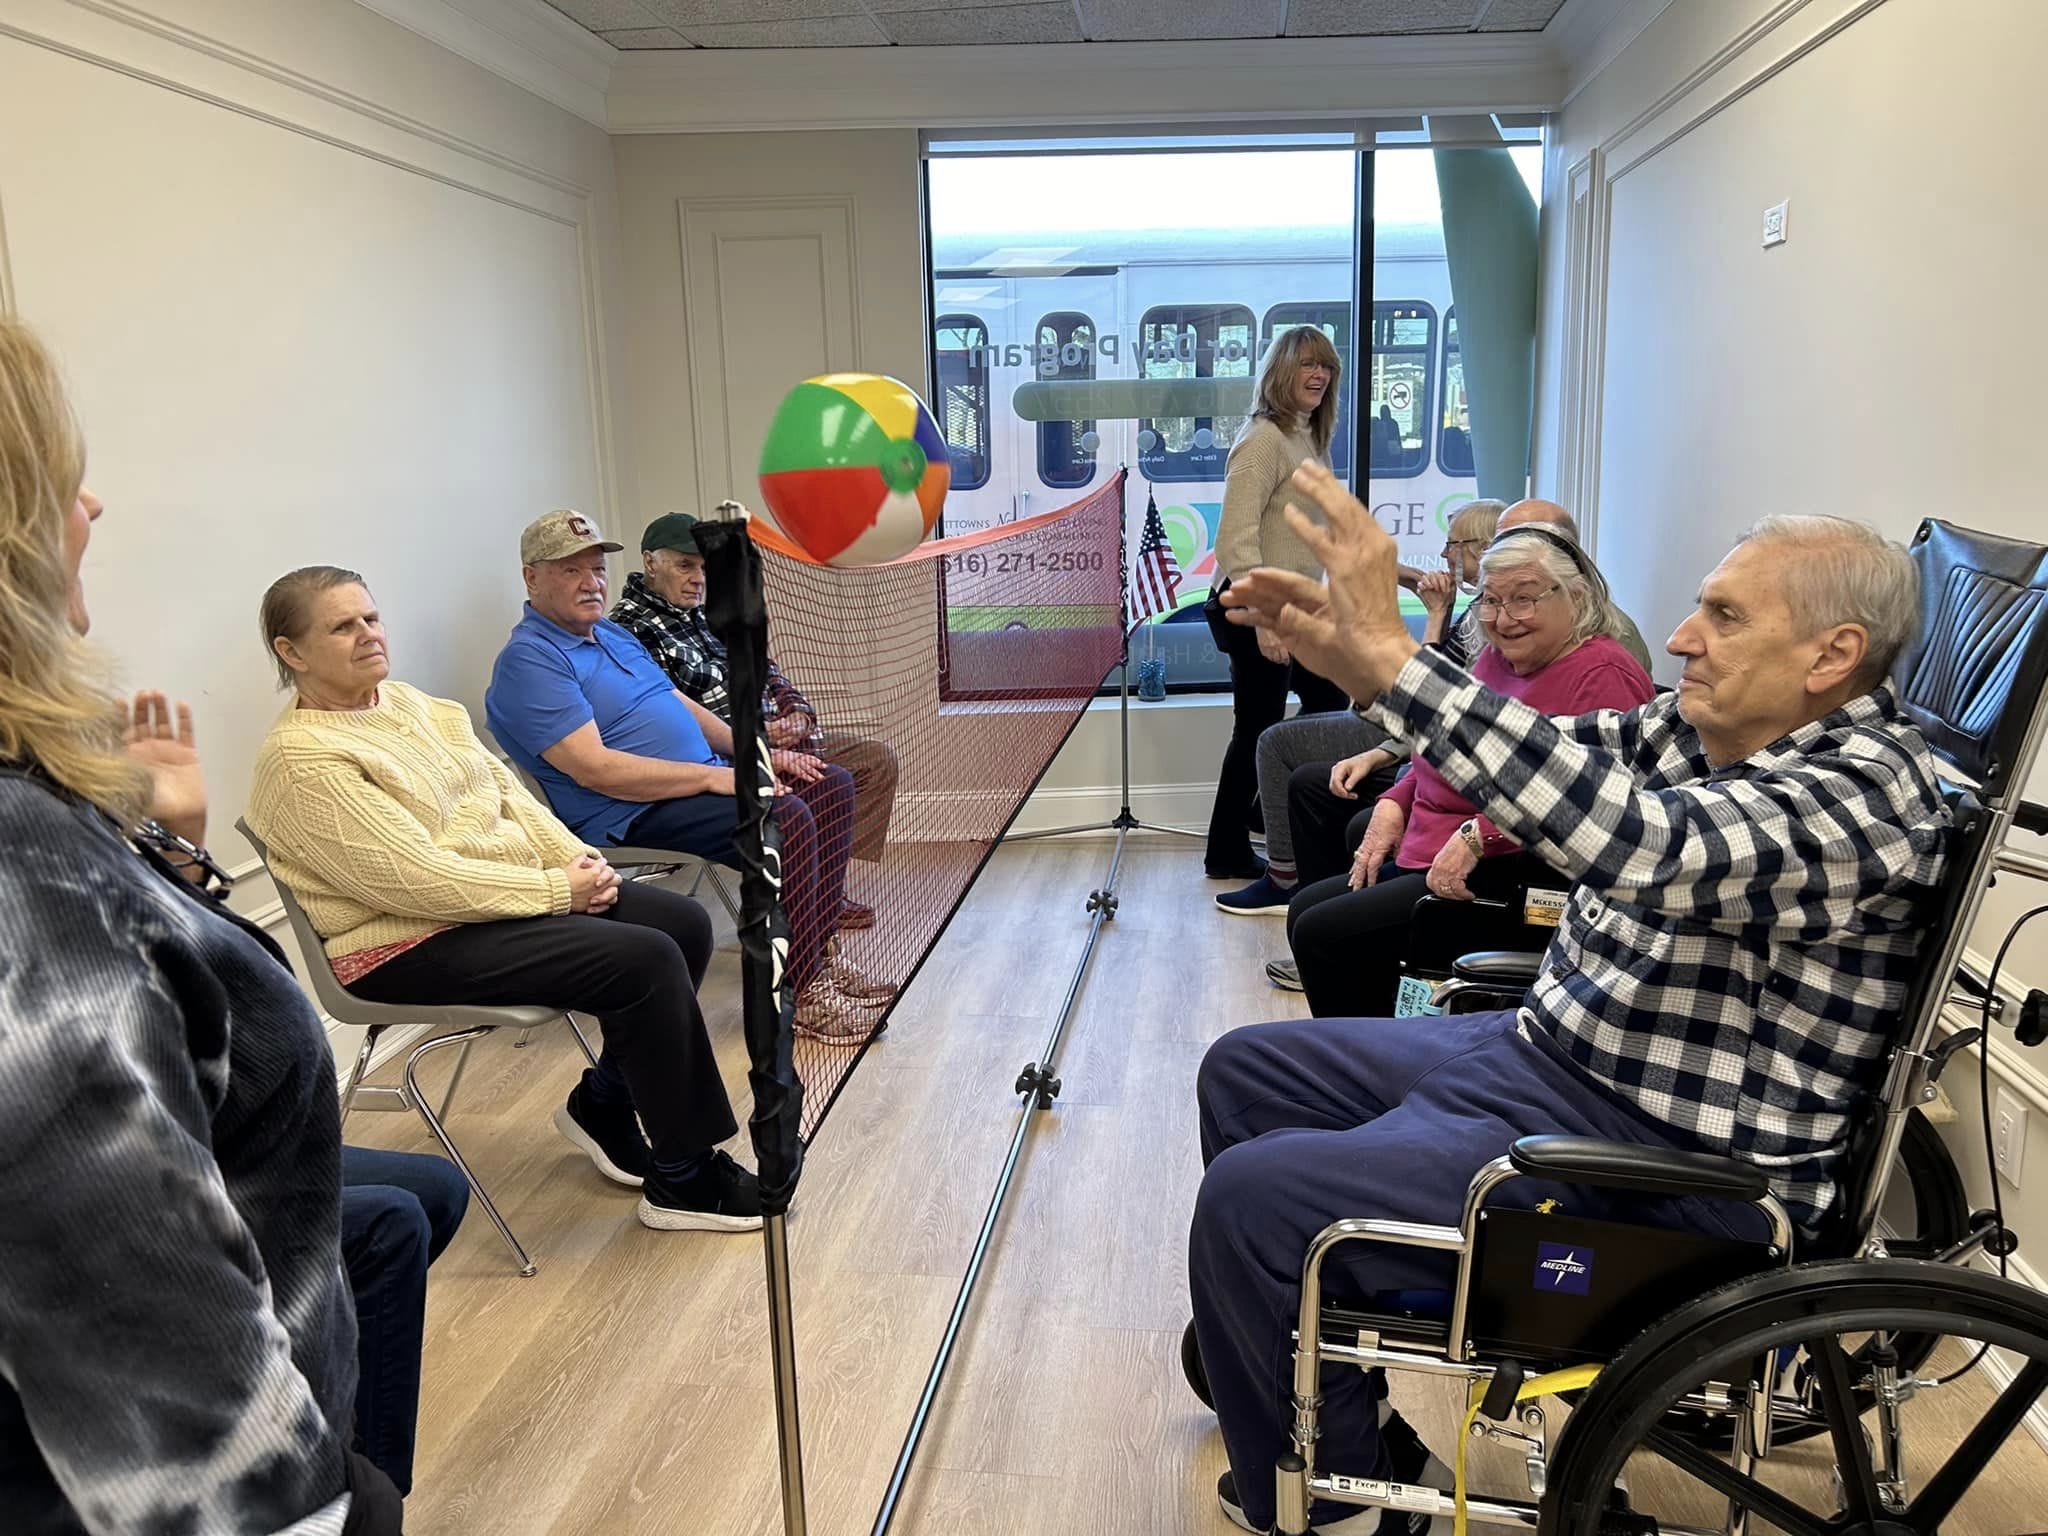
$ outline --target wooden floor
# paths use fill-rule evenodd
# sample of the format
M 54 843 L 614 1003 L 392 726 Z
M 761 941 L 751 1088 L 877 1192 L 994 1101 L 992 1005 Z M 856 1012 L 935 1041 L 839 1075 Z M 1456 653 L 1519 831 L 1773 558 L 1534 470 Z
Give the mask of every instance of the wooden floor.
M 1224 1463 L 1214 1423 L 1181 1382 L 1177 1343 L 1186 1318 L 1185 1233 L 1199 1174 L 1192 1086 L 1205 1045 L 1232 1024 L 1298 1014 L 1300 997 L 1268 988 L 1260 962 L 1285 953 L 1281 923 L 1216 913 L 1194 842 L 1139 839 L 1126 857 L 1118 917 L 1106 928 L 1057 1065 L 1064 1091 L 1033 1132 L 995 1251 L 893 1529 L 908 1536 L 1070 1532 L 1099 1536 L 1225 1535 L 1212 1490 Z M 548 1120 L 581 1064 L 565 1029 L 520 1049 L 501 1037 L 476 1048 L 450 1127 L 541 1268 L 522 1280 L 478 1207 L 432 1273 L 419 1450 L 408 1527 L 422 1532 L 767 1536 L 781 1530 L 759 1237 L 653 1233 L 638 1226 L 633 1193 L 609 1184 L 559 1139 Z M 1086 931 L 1085 898 L 1103 879 L 1110 844 L 1067 839 L 1002 850 L 818 1136 L 790 1223 L 811 1533 L 868 1533 L 954 1297 L 1017 1115 L 1014 1079 L 1049 1036 Z M 1946 1530 L 1992 1536 L 2048 1529 L 2048 1454 L 2021 1431 Z M 736 959 L 727 930 L 704 990 L 729 1089 L 745 1120 Z M 1455 1387 L 1411 1375 L 1395 1379 L 1394 1398 L 1446 1460 L 1454 1448 Z M 1950 1441 L 1992 1392 L 1980 1374 L 1911 1406 L 1909 1428 Z M 362 1113 L 350 1122 L 350 1141 L 417 1150 L 430 1146 L 415 1116 Z M 1474 1488 L 1521 1496 L 1520 1458 L 1485 1444 L 1473 1449 Z M 1775 1462 L 1792 1479 L 1826 1479 L 1827 1458 L 1807 1449 Z

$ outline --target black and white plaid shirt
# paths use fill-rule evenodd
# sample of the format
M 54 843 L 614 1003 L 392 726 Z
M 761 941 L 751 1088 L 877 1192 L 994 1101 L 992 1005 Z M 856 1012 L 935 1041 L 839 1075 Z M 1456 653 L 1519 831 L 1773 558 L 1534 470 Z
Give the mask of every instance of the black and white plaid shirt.
M 630 573 L 625 590 L 608 616 L 639 640 L 680 691 L 731 724 L 727 650 L 708 625 L 701 608 L 686 608 L 673 604 L 646 586 L 643 572 Z M 816 740 L 816 711 L 770 658 L 763 695 L 763 716 L 766 721 L 794 714 L 808 722 L 807 740 Z
M 1715 770 L 1669 694 L 1625 714 L 1607 711 L 1557 721 L 1491 692 L 1426 647 L 1404 666 L 1378 713 L 1504 831 L 1578 882 L 1524 1009 L 1596 1081 L 1702 1147 L 1761 1165 L 1798 1226 L 1814 1229 L 1836 1195 L 1834 1168 L 1858 1110 L 1878 1086 L 1944 867 L 1950 825 L 1928 746 L 1884 687 L 1730 765 Z

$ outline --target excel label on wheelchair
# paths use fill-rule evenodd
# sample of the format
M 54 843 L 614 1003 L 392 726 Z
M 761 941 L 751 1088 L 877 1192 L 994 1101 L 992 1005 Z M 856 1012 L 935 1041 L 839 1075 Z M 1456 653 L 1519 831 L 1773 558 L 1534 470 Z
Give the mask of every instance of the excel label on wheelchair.
M 1839 1193 L 1818 1230 L 1797 1232 L 1756 1165 L 1723 1156 L 1557 1137 L 1525 1137 L 1472 1177 L 1457 1227 L 1374 1219 L 1338 1220 L 1315 1237 L 1304 1260 L 1293 1358 L 1291 1447 L 1277 1467 L 1277 1534 L 1303 1536 L 1315 1501 L 1453 1517 L 1561 1536 L 1746 1536 L 1753 1523 L 1800 1536 L 1891 1536 L 1938 1531 L 2048 1385 L 2048 1297 L 1968 1262 L 2012 1251 L 2001 1210 L 1971 1212 L 1947 1147 L 1919 1113 L 1945 1064 L 1977 1035 L 1942 1015 L 1951 1004 L 1994 1016 L 1998 962 L 1974 996 L 1953 992 L 1987 884 L 2000 871 L 2048 881 L 2048 859 L 2005 845 L 2009 830 L 2048 832 L 2048 810 L 2021 799 L 2048 724 L 2048 548 L 1928 521 L 1911 546 L 1924 594 L 1921 628 L 1892 677 L 1902 707 L 1934 748 L 1953 825 L 1945 875 L 1920 951 L 1928 960 L 1900 1011 L 1877 1098 L 1861 1110 L 1837 1164 Z M 1469 1432 L 1522 1452 L 1529 1497 L 1437 1490 L 1318 1470 L 1321 1372 L 1327 1368 L 1374 1367 L 1461 1379 L 1471 1394 Z M 1526 1179 L 1725 1201 L 1761 1212 L 1766 1238 L 1745 1244 L 1516 1206 L 1512 1182 Z M 1455 1278 L 1440 1305 L 1360 1311 L 1326 1303 L 1322 1271 L 1333 1250 L 1359 1242 L 1424 1247 L 1455 1257 Z M 1515 1005 L 1537 971 L 1538 955 L 1498 952 L 1461 958 L 1431 1001 L 1444 1012 Z M 1981 1366 L 1974 1395 L 1993 1399 L 1950 1450 L 1909 1447 L 1905 1407 Z M 1833 1475 L 1777 1453 L 1803 1439 L 1833 1453 Z M 2034 993 L 2021 1010 L 2020 1043 L 2039 1043 L 2043 998 Z M 1571 1410 L 1554 1439 L 1540 1399 L 1568 1390 Z

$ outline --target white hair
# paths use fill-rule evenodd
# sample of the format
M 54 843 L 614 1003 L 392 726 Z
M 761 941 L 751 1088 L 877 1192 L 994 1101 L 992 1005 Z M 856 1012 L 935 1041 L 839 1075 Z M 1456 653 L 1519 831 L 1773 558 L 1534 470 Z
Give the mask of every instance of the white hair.
M 1619 639 L 1626 631 L 1604 577 L 1582 552 L 1577 560 L 1561 546 L 1554 526 L 1526 525 L 1503 532 L 1480 556 L 1481 584 L 1491 575 L 1532 566 L 1540 570 L 1570 598 L 1575 616 L 1570 638 L 1573 646 L 1600 634 Z
M 1869 636 L 1865 673 L 1882 679 L 1914 634 L 1920 619 L 1919 573 L 1905 549 L 1864 521 L 1821 514 L 1778 514 L 1760 519 L 1737 541 L 1791 547 L 1795 557 L 1772 562 L 1781 574 L 1781 590 L 1795 622 L 1808 637 L 1840 624 L 1857 624 Z

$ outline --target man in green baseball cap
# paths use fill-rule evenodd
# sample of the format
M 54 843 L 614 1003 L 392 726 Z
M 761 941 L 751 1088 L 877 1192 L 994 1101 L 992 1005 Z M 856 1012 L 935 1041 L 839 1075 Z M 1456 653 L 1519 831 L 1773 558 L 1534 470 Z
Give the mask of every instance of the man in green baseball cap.
M 694 532 L 697 519 L 687 512 L 670 512 L 649 522 L 641 538 L 643 570 L 631 574 L 609 617 L 639 640 L 680 692 L 731 725 L 727 652 L 704 616 L 705 566 Z M 852 857 L 877 862 L 884 853 L 899 773 L 897 756 L 885 743 L 821 728 L 815 707 L 770 658 L 762 703 L 764 727 L 772 749 L 840 767 L 852 776 L 855 804 Z M 848 898 L 840 927 L 867 927 L 875 921 L 871 907 Z M 790 780 L 800 795 L 810 783 L 793 773 Z

